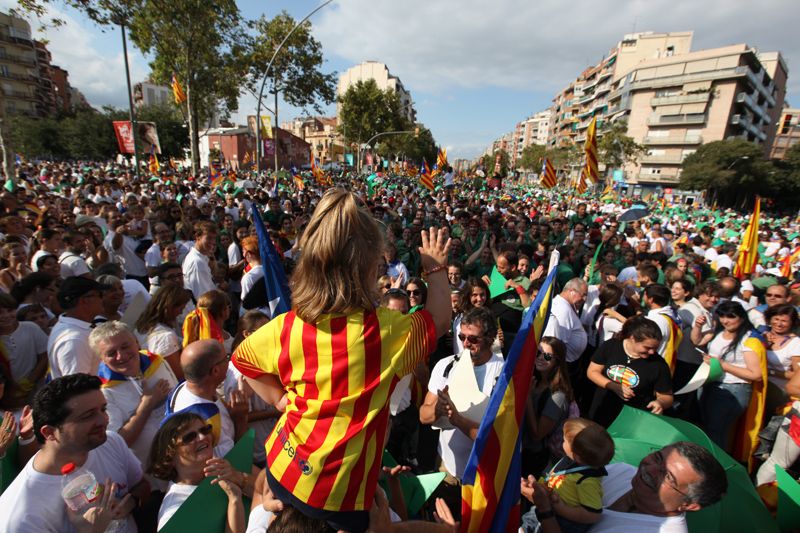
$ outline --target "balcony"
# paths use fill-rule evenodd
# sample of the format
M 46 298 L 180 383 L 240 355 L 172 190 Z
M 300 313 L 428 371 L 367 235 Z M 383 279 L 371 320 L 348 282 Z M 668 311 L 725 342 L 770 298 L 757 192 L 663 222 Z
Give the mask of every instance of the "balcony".
M 610 94 L 609 98 L 612 99 L 626 92 L 643 89 L 654 89 L 672 87 L 691 82 L 704 81 L 711 81 L 719 79 L 746 77 L 752 71 L 747 67 L 735 67 L 731 68 L 715 70 L 711 71 L 662 77 L 635 81 L 617 89 Z
M 739 126 L 754 136 L 762 142 L 766 141 L 767 135 L 757 125 L 753 123 L 751 118 L 744 114 L 735 114 L 731 116 L 731 125 Z
M 6 32 L 0 32 L 0 41 L 2 41 L 14 44 L 33 48 L 35 43 L 29 38 L 12 36 Z
M 646 121 L 647 125 L 654 126 L 677 125 L 689 125 L 704 124 L 706 121 L 706 117 L 704 113 L 700 114 L 674 115 L 649 117 Z
M 659 174 L 639 173 L 636 177 L 638 183 L 662 183 L 675 184 L 679 183 L 679 176 L 676 174 L 665 174 L 663 173 Z
M 646 136 L 642 142 L 645 145 L 695 145 L 702 144 L 703 140 L 701 135 L 682 135 L 678 136 L 668 136 L 664 137 Z
M 769 123 L 771 119 L 768 114 L 766 110 L 759 104 L 753 96 L 744 92 L 739 92 L 736 97 L 736 102 L 747 106 L 759 116 L 763 122 Z
M 0 60 L 3 60 L 18 64 L 22 64 L 32 66 L 36 66 L 36 61 L 33 59 L 18 55 L 13 54 L 9 54 L 4 51 L 0 51 Z
M 29 83 L 37 83 L 37 78 L 34 76 L 12 73 L 14 72 L 4 72 L 0 69 L 0 77 L 4 77 L 10 79 L 21 81 Z
M 640 162 L 643 164 L 681 164 L 684 156 L 680 153 L 674 153 L 676 154 L 652 155 L 648 155 L 642 156 Z
M 707 102 L 710 98 L 710 93 L 706 92 L 707 93 L 690 94 L 650 98 L 650 105 L 654 107 L 658 106 L 667 105 L 698 103 Z
M 37 98 L 36 96 L 24 91 L 10 90 L 4 90 L 3 93 L 8 98 L 24 99 L 31 100 L 36 100 Z
M 763 84 L 763 69 L 757 74 L 747 67 L 738 67 L 745 70 L 746 70 L 746 75 L 748 79 L 753 85 L 757 91 L 761 93 L 767 100 L 770 106 L 773 107 L 776 105 L 776 101 L 768 87 Z M 774 85 L 771 81 L 768 85 L 774 88 Z

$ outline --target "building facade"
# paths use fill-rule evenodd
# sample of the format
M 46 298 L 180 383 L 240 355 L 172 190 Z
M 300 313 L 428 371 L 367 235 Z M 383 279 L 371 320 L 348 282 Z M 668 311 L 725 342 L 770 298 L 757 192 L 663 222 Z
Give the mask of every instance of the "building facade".
M 791 147 L 800 143 L 800 108 L 784 108 L 779 119 L 775 135 L 770 154 L 770 158 L 775 159 L 785 159 L 786 151 Z
M 388 67 L 384 64 L 376 61 L 366 61 L 350 68 L 340 75 L 337 87 L 337 95 L 343 95 L 349 87 L 354 85 L 360 81 L 365 81 L 371 79 L 375 81 L 379 89 L 384 90 L 391 90 L 397 93 L 402 107 L 401 111 L 410 123 L 416 123 L 416 115 L 411 94 L 404 86 L 399 78 L 391 74 Z M 337 106 L 337 116 L 340 114 Z
M 608 98 L 610 120 L 627 120 L 627 134 L 647 149 L 647 153 L 636 163 L 625 166 L 626 181 L 645 186 L 672 185 L 678 183 L 682 161 L 702 144 L 727 139 L 744 139 L 764 146 L 765 156 L 769 155 L 785 94 L 788 69 L 778 52 L 762 54 L 744 44 L 730 46 L 647 60 L 639 63 L 618 77 Z
M 551 109 L 538 112 L 516 125 L 514 133 L 513 146 L 510 156 L 511 162 L 511 168 L 516 169 L 518 160 L 520 159 L 525 148 L 531 145 L 539 145 L 543 146 L 547 145 L 550 129 L 552 113 Z
M 345 149 L 343 141 L 337 130 L 338 121 L 336 117 L 308 117 L 306 118 L 299 118 L 283 123 L 281 127 L 307 142 L 311 148 L 314 158 L 322 164 L 330 162 L 343 162 Z

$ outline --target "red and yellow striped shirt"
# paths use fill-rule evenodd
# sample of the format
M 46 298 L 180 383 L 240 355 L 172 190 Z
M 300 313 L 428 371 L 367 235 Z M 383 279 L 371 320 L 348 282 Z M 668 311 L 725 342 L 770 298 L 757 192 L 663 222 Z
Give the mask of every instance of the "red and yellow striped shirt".
M 265 444 L 268 467 L 272 476 L 296 497 L 311 507 L 334 511 L 366 510 L 372 504 L 383 452 L 389 413 L 389 398 L 397 382 L 430 354 L 436 346 L 435 328 L 431 315 L 426 311 L 406 315 L 380 308 L 376 310 L 343 315 L 324 315 L 314 324 L 307 324 L 291 312 L 279 316 L 247 338 L 234 353 L 232 362 L 246 377 L 257 378 L 265 374 L 277 375 L 287 390 L 288 406 Z

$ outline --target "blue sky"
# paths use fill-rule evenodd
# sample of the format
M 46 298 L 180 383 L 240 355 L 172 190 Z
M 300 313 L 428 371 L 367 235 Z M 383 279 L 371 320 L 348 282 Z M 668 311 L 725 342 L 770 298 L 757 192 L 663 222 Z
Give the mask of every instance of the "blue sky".
M 550 105 L 553 95 L 588 66 L 597 62 L 629 31 L 694 31 L 693 50 L 744 42 L 763 51 L 781 50 L 790 72 L 788 101 L 797 106 L 800 101 L 800 45 L 795 26 L 800 17 L 800 3 L 796 0 L 763 0 L 756 5 L 750 0 L 576 0 L 568 4 L 554 0 L 455 0 L 336 0 L 312 17 L 314 35 L 322 42 L 325 55 L 324 70 L 341 72 L 365 59 L 383 61 L 413 95 L 419 120 L 432 130 L 437 142 L 447 147 L 451 158 L 476 156 L 494 139 L 513 129 L 516 122 Z M 99 28 L 77 12 L 56 3 L 50 8 L 68 23 L 36 37 L 48 39 L 54 63 L 70 71 L 70 83 L 81 90 L 93 105 L 126 106 L 125 83 L 119 30 Z M 284 9 L 299 20 L 321 1 L 238 0 L 245 18 L 271 17 Z M 149 72 L 146 58 L 131 46 L 132 80 L 141 81 Z M 242 124 L 247 114 L 254 114 L 255 103 L 252 97 L 242 96 L 236 118 Z M 279 106 L 279 121 L 301 115 L 302 110 Z M 16 6 L 16 0 L 0 0 L 2 9 Z M 334 114 L 333 104 L 326 111 Z

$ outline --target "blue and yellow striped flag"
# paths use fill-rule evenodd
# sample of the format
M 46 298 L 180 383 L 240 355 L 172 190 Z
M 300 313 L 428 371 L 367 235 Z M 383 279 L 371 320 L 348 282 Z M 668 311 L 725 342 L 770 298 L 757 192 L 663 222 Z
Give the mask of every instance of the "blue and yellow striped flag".
M 518 532 L 520 521 L 521 432 L 526 404 L 540 339 L 545 329 L 550 312 L 558 261 L 558 253 L 554 252 L 551 258 L 549 273 L 535 300 L 526 313 L 491 396 L 488 408 L 480 424 L 477 436 L 462 479 L 462 532 Z

